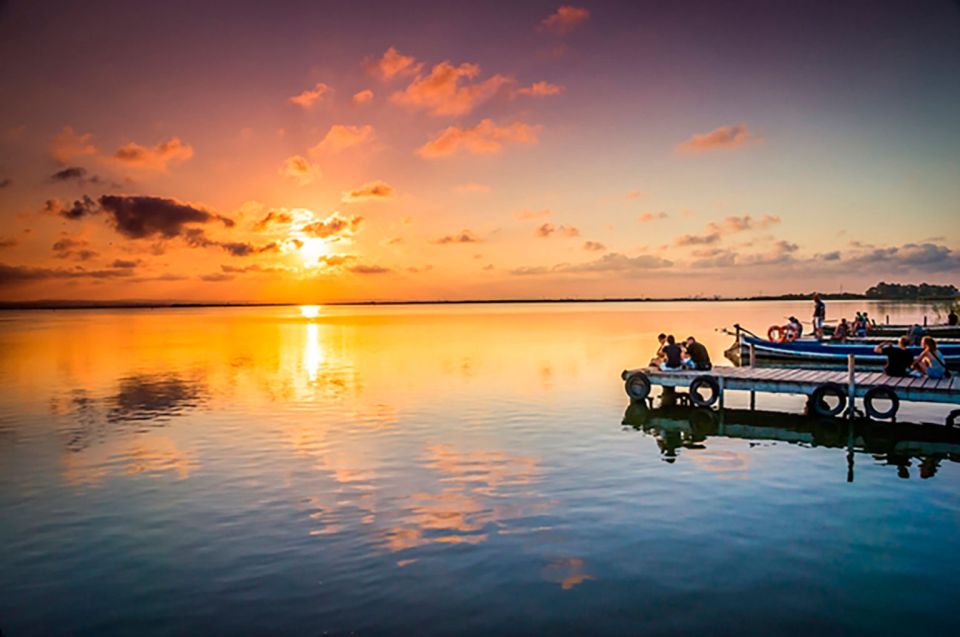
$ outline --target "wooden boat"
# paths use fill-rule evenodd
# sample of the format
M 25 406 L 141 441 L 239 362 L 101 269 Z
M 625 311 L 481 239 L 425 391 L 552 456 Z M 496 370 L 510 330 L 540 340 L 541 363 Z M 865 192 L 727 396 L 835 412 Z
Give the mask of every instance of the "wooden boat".
M 751 347 L 756 356 L 755 363 L 772 362 L 780 365 L 804 367 L 810 366 L 818 368 L 833 367 L 846 367 L 848 355 L 854 354 L 857 369 L 881 369 L 886 362 L 886 355 L 874 352 L 876 344 L 872 342 L 856 342 L 820 341 L 810 338 L 803 338 L 790 342 L 774 342 L 761 338 L 737 325 L 736 341 L 733 347 L 726 352 L 728 358 L 737 365 L 749 365 Z M 950 370 L 960 370 L 960 343 L 943 343 L 937 348 Z M 918 356 L 921 352 L 921 348 L 916 346 L 909 348 L 911 355 Z
M 909 333 L 915 325 L 912 324 L 879 324 L 870 326 L 868 330 L 868 336 L 873 337 L 895 338 Z M 920 326 L 924 331 L 924 335 L 929 335 L 935 338 L 960 338 L 960 326 L 954 326 L 942 324 Z M 825 325 L 823 331 L 826 336 L 832 335 L 835 329 L 836 325 Z

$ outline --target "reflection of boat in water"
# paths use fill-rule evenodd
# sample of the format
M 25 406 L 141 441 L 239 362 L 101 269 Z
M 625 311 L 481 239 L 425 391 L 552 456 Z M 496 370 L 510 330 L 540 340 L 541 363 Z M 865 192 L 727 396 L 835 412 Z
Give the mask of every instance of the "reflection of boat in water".
M 665 461 L 674 462 L 682 449 L 704 449 L 710 437 L 765 441 L 779 441 L 800 446 L 845 449 L 848 453 L 848 480 L 853 480 L 853 453 L 869 454 L 880 461 L 897 466 L 901 477 L 909 477 L 909 467 L 916 461 L 920 468 L 920 477 L 932 478 L 943 459 L 960 463 L 960 430 L 933 424 L 880 423 L 867 420 L 846 420 L 750 410 L 714 410 L 679 406 L 670 406 L 652 409 L 639 402 L 634 402 L 626 410 L 622 423 L 655 437 Z
M 725 354 L 736 365 L 749 365 L 751 348 L 756 357 L 756 365 L 766 362 L 790 366 L 841 367 L 846 368 L 848 355 L 854 355 L 858 369 L 880 369 L 886 363 L 886 356 L 875 352 L 876 343 L 851 341 L 847 342 L 822 341 L 804 338 L 788 342 L 776 342 L 761 338 L 740 326 L 736 326 L 735 343 Z M 941 343 L 939 350 L 949 368 L 960 370 L 960 343 Z M 919 356 L 921 347 L 912 347 L 908 349 L 913 356 Z

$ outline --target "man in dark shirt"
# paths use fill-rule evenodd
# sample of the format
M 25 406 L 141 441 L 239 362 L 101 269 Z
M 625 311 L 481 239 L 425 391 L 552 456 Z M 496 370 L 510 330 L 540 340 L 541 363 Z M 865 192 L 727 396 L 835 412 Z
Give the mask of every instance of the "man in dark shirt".
M 907 349 L 909 342 L 909 337 L 901 335 L 896 346 L 890 341 L 879 344 L 875 348 L 874 352 L 884 354 L 887 358 L 887 362 L 884 368 L 884 372 L 890 376 L 896 376 L 900 377 L 909 376 L 914 360 L 914 358 Z
M 689 357 L 688 365 L 697 370 L 707 371 L 712 369 L 712 364 L 710 360 L 709 353 L 704 345 L 696 341 L 694 337 L 691 336 L 686 339 L 686 352 Z
M 823 326 L 825 321 L 826 313 L 825 304 L 818 293 L 813 294 L 813 300 L 815 305 L 813 315 L 813 330 L 815 337 L 820 341 L 823 337 Z
M 680 346 L 676 344 L 674 335 L 667 335 L 667 343 L 662 350 L 665 360 L 661 365 L 661 369 L 665 371 L 677 371 L 683 368 L 682 357 L 682 350 Z
M 951 310 L 947 317 L 947 325 L 954 326 L 958 325 L 958 320 L 960 320 L 955 310 Z

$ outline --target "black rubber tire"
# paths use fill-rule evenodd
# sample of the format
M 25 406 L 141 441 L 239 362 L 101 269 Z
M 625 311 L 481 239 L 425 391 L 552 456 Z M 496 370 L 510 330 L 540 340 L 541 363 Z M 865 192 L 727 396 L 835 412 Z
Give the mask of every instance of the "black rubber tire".
M 692 405 L 699 407 L 710 407 L 716 403 L 720 395 L 720 390 L 718 382 L 713 376 L 707 375 L 702 375 L 693 379 L 689 387 L 689 399 Z M 712 393 L 709 400 L 703 399 L 698 390 L 704 387 L 709 387 Z
M 688 420 L 692 430 L 696 433 L 703 435 L 711 434 L 715 432 L 716 428 L 716 412 L 709 409 L 693 409 L 690 414 Z
M 900 399 L 891 387 L 885 385 L 881 385 L 869 389 L 865 394 L 863 399 L 864 409 L 867 415 L 872 418 L 881 420 L 890 419 L 894 417 L 898 411 L 900 403 Z M 873 402 L 875 399 L 889 400 L 891 404 L 887 411 L 881 411 L 875 408 Z
M 651 387 L 651 383 L 648 377 L 642 372 L 637 372 L 625 378 L 625 390 L 627 394 L 632 400 L 641 401 L 647 398 L 650 393 Z
M 819 416 L 832 417 L 840 414 L 844 411 L 847 401 L 846 389 L 837 383 L 826 383 L 817 387 L 810 396 L 810 407 L 814 414 Z M 827 395 L 832 395 L 838 397 L 838 405 L 831 409 L 824 400 Z

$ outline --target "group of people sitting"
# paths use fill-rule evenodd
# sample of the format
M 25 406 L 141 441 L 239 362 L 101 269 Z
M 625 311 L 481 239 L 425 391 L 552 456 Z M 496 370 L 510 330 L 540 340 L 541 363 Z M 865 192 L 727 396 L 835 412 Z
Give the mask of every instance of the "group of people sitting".
M 919 355 L 915 357 L 907 349 L 911 344 L 911 338 L 908 334 L 900 337 L 896 343 L 890 341 L 882 343 L 876 346 L 874 351 L 885 355 L 888 359 L 884 369 L 886 375 L 904 377 L 902 376 L 927 377 L 934 379 L 942 379 L 948 377 L 946 363 L 943 357 L 938 351 L 937 344 L 934 338 L 929 336 L 923 336 L 920 343 L 923 349 Z
M 853 322 L 848 322 L 846 318 L 842 318 L 831 336 L 831 340 L 838 341 L 844 341 L 850 337 L 866 337 L 870 328 L 876 326 L 876 322 L 869 318 L 867 312 L 857 312 Z
M 650 361 L 650 365 L 659 368 L 664 371 L 680 371 L 686 369 L 701 370 L 706 371 L 712 369 L 712 364 L 706 347 L 690 335 L 682 344 L 677 344 L 675 336 L 662 333 L 658 335 L 659 348 L 655 357 Z

